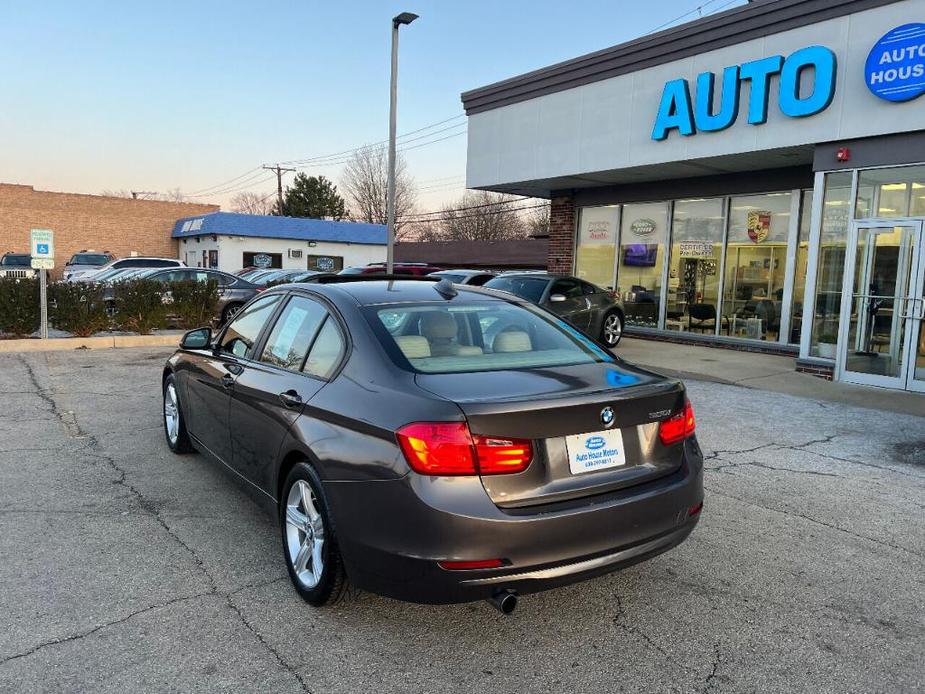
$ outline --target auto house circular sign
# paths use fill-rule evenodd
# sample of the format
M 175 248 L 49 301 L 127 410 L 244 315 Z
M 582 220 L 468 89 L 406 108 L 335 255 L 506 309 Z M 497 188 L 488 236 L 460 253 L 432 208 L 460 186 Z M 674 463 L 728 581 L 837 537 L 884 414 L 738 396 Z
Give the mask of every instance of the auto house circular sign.
M 269 268 L 272 263 L 272 259 L 269 255 L 265 254 L 257 254 L 253 256 L 253 263 L 255 267 L 262 268 Z
M 895 28 L 885 34 L 870 50 L 865 65 L 865 81 L 869 90 L 877 97 L 892 102 L 902 102 L 909 101 L 925 93 L 925 23 L 908 23 Z
M 632 222 L 630 226 L 630 230 L 633 235 L 639 237 L 647 237 L 652 235 L 656 230 L 656 223 L 654 220 L 647 218 L 642 218 Z

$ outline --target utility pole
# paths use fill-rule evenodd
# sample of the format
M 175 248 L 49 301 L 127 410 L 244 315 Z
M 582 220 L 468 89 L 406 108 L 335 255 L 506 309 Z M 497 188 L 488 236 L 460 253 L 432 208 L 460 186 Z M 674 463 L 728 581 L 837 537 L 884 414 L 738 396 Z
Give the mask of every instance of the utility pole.
M 276 174 L 278 183 L 278 212 L 281 216 L 283 213 L 283 200 L 282 175 L 287 172 L 294 172 L 297 170 L 293 168 L 286 168 L 282 167 L 278 164 L 275 166 L 264 165 L 262 168 L 266 170 L 272 171 Z

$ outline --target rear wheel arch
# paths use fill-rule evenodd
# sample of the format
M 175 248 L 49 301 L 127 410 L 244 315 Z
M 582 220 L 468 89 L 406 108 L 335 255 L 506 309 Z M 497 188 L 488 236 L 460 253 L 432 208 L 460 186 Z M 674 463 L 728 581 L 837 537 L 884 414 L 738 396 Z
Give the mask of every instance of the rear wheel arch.
M 274 493 L 275 499 L 279 502 L 282 498 L 282 489 L 291 470 L 299 463 L 305 463 L 314 469 L 320 480 L 324 479 L 320 468 L 310 453 L 300 448 L 293 448 L 287 452 L 281 457 L 279 465 L 277 469 L 274 487 Z

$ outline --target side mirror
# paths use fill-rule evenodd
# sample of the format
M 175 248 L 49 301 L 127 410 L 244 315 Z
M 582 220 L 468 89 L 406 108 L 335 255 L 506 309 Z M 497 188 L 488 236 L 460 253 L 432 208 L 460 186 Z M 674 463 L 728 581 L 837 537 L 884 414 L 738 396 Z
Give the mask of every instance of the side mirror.
M 203 327 L 186 332 L 183 336 L 180 342 L 181 349 L 198 350 L 208 348 L 211 342 L 212 336 L 212 330 L 208 327 Z
M 549 302 L 554 303 L 565 302 L 567 299 L 565 295 L 556 293 L 549 296 Z

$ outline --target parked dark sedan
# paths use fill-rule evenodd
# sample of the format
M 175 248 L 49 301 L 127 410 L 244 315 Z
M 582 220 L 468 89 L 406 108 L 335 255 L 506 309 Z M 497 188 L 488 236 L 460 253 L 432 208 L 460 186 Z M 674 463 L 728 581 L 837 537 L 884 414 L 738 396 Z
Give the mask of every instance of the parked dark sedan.
M 696 525 L 702 505 L 703 456 L 694 435 L 694 414 L 681 383 L 626 363 L 555 316 L 510 294 L 440 282 L 327 276 L 311 284 L 276 286 L 257 297 L 214 337 L 209 328 L 188 332 L 163 371 L 164 417 L 167 445 L 178 454 L 195 449 L 230 469 L 279 518 L 284 559 L 294 587 L 307 602 L 320 606 L 339 597 L 347 582 L 376 593 L 426 604 L 490 598 L 503 612 L 512 610 L 516 593 L 528 593 L 600 575 L 655 556 L 681 543 Z M 489 337 L 488 330 L 497 323 L 507 327 Z
M 219 298 L 216 307 L 215 321 L 219 324 L 224 324 L 234 316 L 238 310 L 257 294 L 263 288 L 235 275 L 212 269 L 192 268 L 181 268 L 179 269 L 136 269 L 126 276 L 114 276 L 109 280 L 112 284 L 120 281 L 140 279 L 164 282 L 197 281 L 201 282 L 216 281 Z M 104 297 L 107 302 L 115 302 L 115 290 L 111 284 L 107 287 Z
M 554 275 L 541 272 L 525 272 L 521 273 L 505 273 L 486 282 L 483 286 L 512 293 L 546 309 L 565 319 L 585 333 L 601 341 L 610 349 L 619 345 L 625 323 L 625 310 L 614 293 L 574 277 Z

